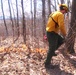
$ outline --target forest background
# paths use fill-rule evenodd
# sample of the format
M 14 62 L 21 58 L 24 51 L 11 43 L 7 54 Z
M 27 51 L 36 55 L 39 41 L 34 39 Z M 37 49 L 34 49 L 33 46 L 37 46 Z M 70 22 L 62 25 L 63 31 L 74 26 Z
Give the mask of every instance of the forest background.
M 9 37 L 10 35 L 13 42 L 9 42 L 11 43 L 15 42 L 19 40 L 22 42 L 27 43 L 29 46 L 30 47 L 45 48 L 47 44 L 46 43 L 44 39 L 44 35 L 46 34 L 45 28 L 47 23 L 48 17 L 51 12 L 58 10 L 58 5 L 64 3 L 68 5 L 70 12 L 65 15 L 65 24 L 68 32 L 68 27 L 70 22 L 71 14 L 72 0 L 65 0 L 67 1 L 61 0 L 52 0 L 54 1 L 48 0 L 49 1 L 45 0 L 0 0 L 1 1 L 0 4 L 1 2 L 0 6 L 1 10 L 0 8 L 0 37 L 1 41 Z M 18 39 L 21 38 L 22 38 L 22 40 Z
M 76 54 L 70 54 L 66 51 L 68 50 L 72 50 L 74 48 L 75 51 L 76 49 L 76 44 L 75 40 L 76 36 L 76 0 L 0 0 L 0 75 L 76 75 Z M 59 52 L 56 57 L 53 57 L 52 64 L 58 65 L 59 66 L 54 69 L 50 69 L 49 74 L 46 70 L 44 66 L 44 61 L 45 61 L 48 48 L 48 44 L 47 40 L 44 40 L 44 36 L 46 33 L 45 26 L 46 28 L 47 21 L 50 13 L 55 11 L 58 10 L 59 10 L 58 5 L 63 3 L 67 4 L 69 8 L 69 12 L 65 15 L 65 24 L 67 31 L 67 35 L 65 39 L 65 43 L 58 49 Z

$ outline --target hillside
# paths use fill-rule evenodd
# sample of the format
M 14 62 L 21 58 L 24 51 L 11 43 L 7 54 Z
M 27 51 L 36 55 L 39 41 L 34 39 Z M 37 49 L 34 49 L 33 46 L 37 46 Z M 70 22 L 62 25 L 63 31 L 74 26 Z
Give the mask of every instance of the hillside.
M 76 75 L 76 65 L 75 67 L 76 63 L 76 59 L 75 55 L 67 55 L 61 52 L 59 52 L 59 54 L 55 57 L 53 57 L 53 62 L 51 63 L 58 65 L 56 68 L 48 70 L 48 71 L 45 69 L 44 64 L 45 59 L 46 55 L 47 49 L 40 48 L 39 50 L 38 48 L 32 49 L 30 48 L 24 44 L 20 43 L 21 44 L 16 43 L 16 44 L 9 45 L 9 43 L 11 42 L 9 42 L 6 44 L 5 39 L 2 44 L 3 44 L 0 48 L 0 75 Z M 12 40 L 9 39 L 9 41 L 10 41 Z

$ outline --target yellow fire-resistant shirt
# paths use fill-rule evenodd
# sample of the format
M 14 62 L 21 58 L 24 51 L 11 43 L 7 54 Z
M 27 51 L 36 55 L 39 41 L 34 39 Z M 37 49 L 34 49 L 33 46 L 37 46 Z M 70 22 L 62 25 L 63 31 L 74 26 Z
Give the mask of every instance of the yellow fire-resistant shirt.
M 60 11 L 56 11 L 56 12 L 54 12 L 53 14 L 50 14 L 49 18 L 46 26 L 46 31 L 49 32 L 53 31 L 57 33 L 59 33 L 59 31 L 61 32 L 63 36 L 66 36 L 66 30 L 64 25 L 64 14 L 61 13 Z M 58 27 L 55 27 L 55 24 L 58 23 L 59 26 Z M 53 17 L 54 21 L 52 20 Z M 52 18 L 50 16 L 52 16 Z M 55 23 L 55 22 L 57 22 Z M 55 21 L 55 22 L 54 22 Z

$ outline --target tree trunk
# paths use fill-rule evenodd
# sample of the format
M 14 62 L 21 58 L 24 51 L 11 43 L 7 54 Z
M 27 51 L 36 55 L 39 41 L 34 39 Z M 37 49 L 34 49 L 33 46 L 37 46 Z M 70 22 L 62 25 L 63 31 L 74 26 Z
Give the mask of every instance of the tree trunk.
M 14 39 L 14 24 L 12 19 L 12 15 L 10 3 L 10 0 L 8 0 L 9 11 L 10 13 L 10 17 L 12 25 L 13 37 Z
M 56 0 L 54 0 L 55 6 L 55 11 L 57 11 L 56 4 Z
M 26 43 L 26 30 L 25 19 L 24 11 L 24 7 L 23 0 L 21 0 L 22 10 L 22 21 L 23 29 L 22 27 L 23 31 L 23 38 L 25 45 Z
M 61 0 L 61 4 L 65 3 L 64 2 L 64 0 Z
M 48 9 L 49 15 L 51 12 L 51 2 L 52 1 L 48 0 Z
M 76 33 L 76 7 L 75 9 L 76 4 L 76 0 L 73 0 L 72 3 L 72 7 L 71 20 L 69 31 L 66 41 L 66 47 L 70 53 L 73 53 L 74 51 L 74 46 Z
M 17 24 L 16 22 L 17 26 L 17 32 L 18 36 L 17 39 L 19 36 L 19 20 L 18 9 L 18 0 L 16 0 L 16 4 L 17 14 Z
M 33 37 L 33 14 L 32 7 L 33 9 L 32 4 L 32 0 L 30 0 L 31 4 L 30 3 L 31 7 L 30 6 L 31 10 L 31 34 Z
M 43 27 L 43 34 L 44 36 L 46 32 L 44 31 L 46 31 L 45 28 L 46 30 L 45 22 L 46 24 L 45 19 L 45 0 L 42 0 L 42 15 Z
M 34 37 L 36 37 L 36 0 L 34 0 Z

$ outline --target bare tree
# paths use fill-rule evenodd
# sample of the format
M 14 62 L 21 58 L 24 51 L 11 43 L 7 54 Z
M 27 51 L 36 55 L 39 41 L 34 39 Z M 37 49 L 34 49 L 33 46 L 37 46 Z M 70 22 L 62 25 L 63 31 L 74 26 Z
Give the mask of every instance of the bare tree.
M 14 38 L 14 25 L 12 17 L 11 7 L 10 4 L 10 0 L 8 0 L 9 11 L 10 13 L 10 18 L 12 25 L 13 36 Z M 13 38 L 13 40 L 14 40 L 14 39 Z
M 8 36 L 8 31 L 5 19 L 5 16 L 3 8 L 3 4 L 2 0 L 1 0 L 1 4 L 3 16 L 4 23 L 7 36 Z
M 57 0 L 57 4 L 59 5 L 59 0 Z
M 24 8 L 23 0 L 21 0 L 22 10 L 22 21 L 23 29 L 22 27 L 23 31 L 23 38 L 25 44 L 26 42 L 26 26 L 25 22 L 26 20 L 25 19 Z
M 72 7 L 71 20 L 69 31 L 66 42 L 66 46 L 69 52 L 72 52 L 70 53 L 74 52 L 74 46 L 76 34 L 76 7 L 75 9 L 76 4 L 76 0 L 73 0 L 72 3 Z
M 31 4 L 30 3 L 31 7 L 30 6 L 31 10 L 31 27 L 32 37 L 33 35 L 33 14 L 32 7 L 33 9 L 32 4 L 32 0 L 30 0 Z
M 13 16 L 15 26 L 16 24 L 16 19 L 15 16 L 16 18 L 14 8 L 12 4 L 12 2 L 10 2 L 11 8 L 13 12 Z
M 68 0 L 67 3 L 69 10 L 70 10 L 71 7 L 71 3 L 70 0 Z M 69 17 L 70 12 L 71 11 L 69 11 L 69 13 L 67 14 Z
M 65 3 L 64 2 L 64 0 L 61 0 L 61 4 Z
M 16 40 L 17 40 L 20 34 L 19 33 L 19 20 L 18 9 L 18 0 L 16 0 L 16 5 L 17 15 L 17 19 L 16 26 L 17 24 L 16 28 L 17 26 L 17 32 L 18 36 Z
M 55 7 L 55 12 L 57 10 L 56 1 L 57 0 L 54 0 L 55 5 L 54 9 Z
M 36 37 L 36 0 L 34 0 L 34 37 Z
M 46 28 L 45 23 L 46 23 L 45 18 L 46 18 L 45 15 L 45 0 L 42 0 L 42 15 L 43 27 L 43 34 L 44 36 L 46 32 L 44 31 L 46 31 L 45 28 Z
M 48 11 L 50 15 L 51 12 L 51 0 L 48 0 Z

